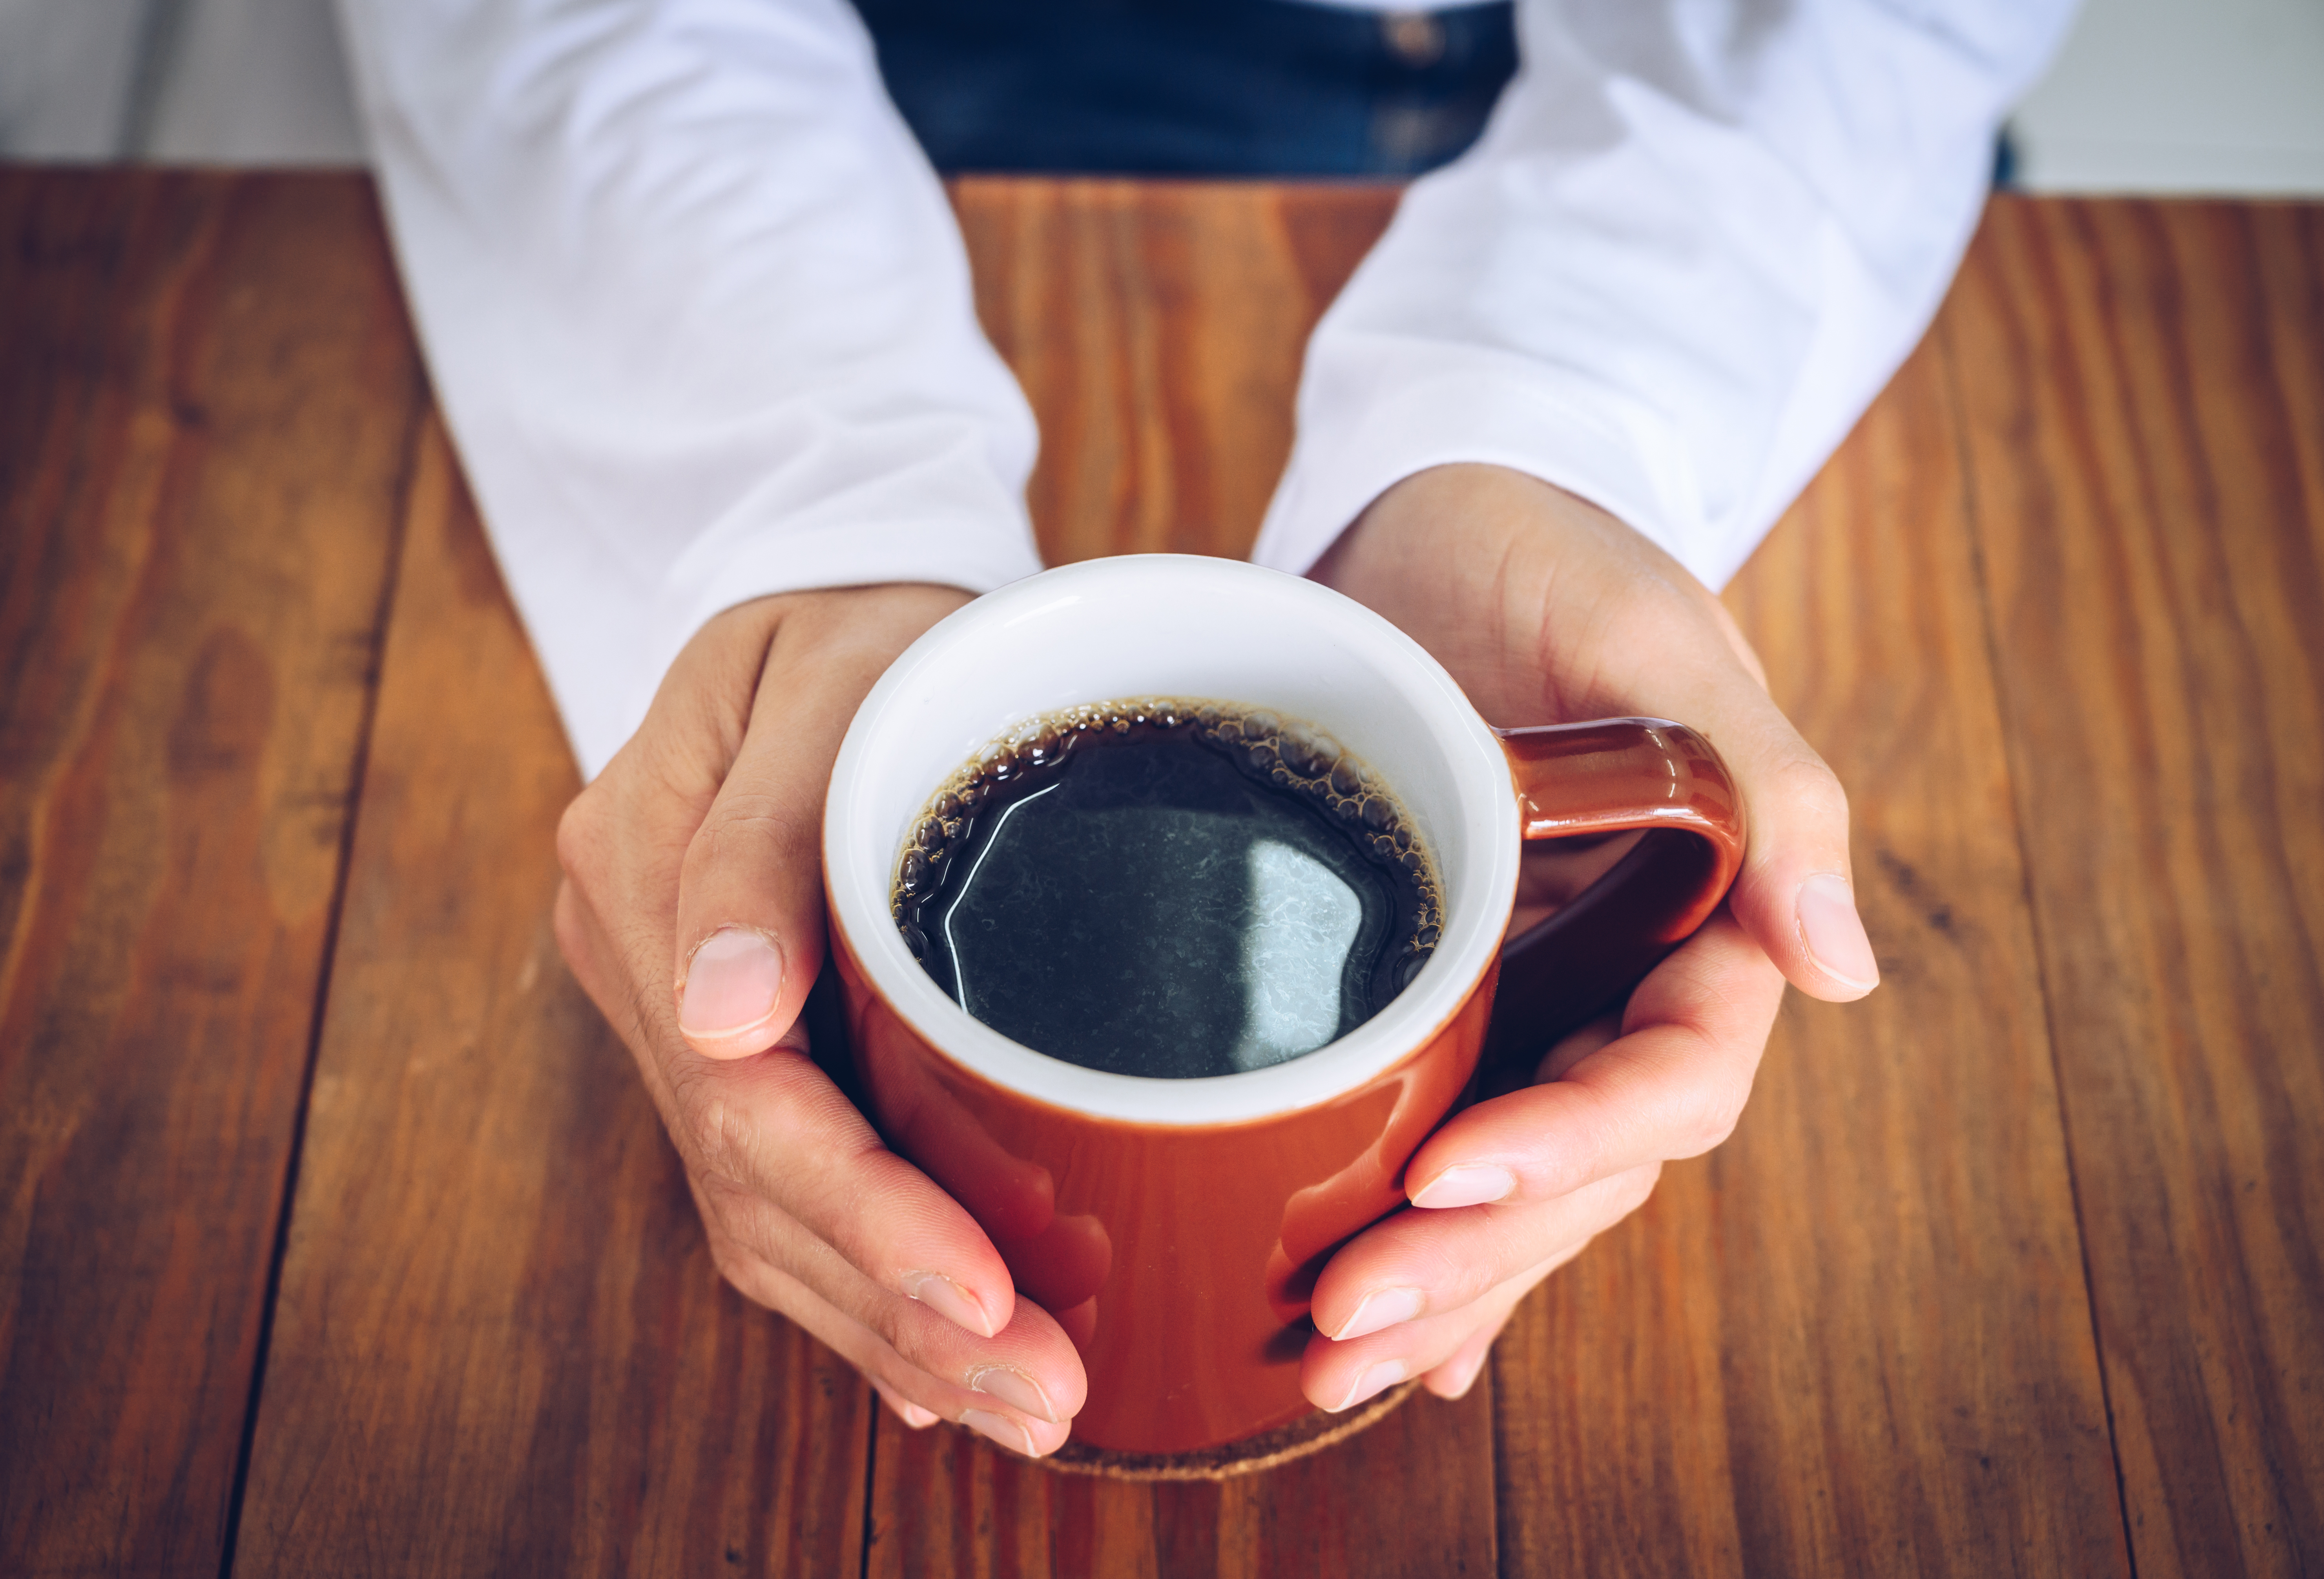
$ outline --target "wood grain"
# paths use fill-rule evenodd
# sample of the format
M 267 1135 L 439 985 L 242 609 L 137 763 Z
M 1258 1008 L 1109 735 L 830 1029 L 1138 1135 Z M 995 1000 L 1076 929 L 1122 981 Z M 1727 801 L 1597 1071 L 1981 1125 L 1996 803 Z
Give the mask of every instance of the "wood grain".
M 554 713 L 438 428 L 429 429 L 415 477 L 407 548 L 384 655 L 377 714 L 244 1511 L 239 1574 L 844 1573 L 860 1567 L 869 1390 L 825 1351 L 719 1283 L 673 1152 L 621 1045 L 563 968 L 550 929 L 556 821 L 578 783 Z
M 1028 494 L 1046 558 L 1052 563 L 1124 550 L 1246 553 L 1289 450 L 1291 403 L 1308 331 L 1393 212 L 1393 190 L 1106 180 L 987 181 L 959 182 L 953 195 L 971 251 L 982 322 L 1026 389 L 1044 434 L 1044 454 Z M 1486 1574 L 1495 1568 L 1489 1407 L 1480 1393 L 1455 1407 L 1418 1399 L 1344 1449 L 1225 1486 L 1146 1486 L 1059 1476 L 1019 1464 L 947 1427 L 914 1436 L 882 1414 L 875 1461 L 869 1572 L 879 1574 Z
M 1001 1579 L 1066 1579 L 1089 1574 L 1138 1579 L 1279 1574 L 1480 1576 L 1496 1572 L 1491 1407 L 1484 1388 L 1456 1404 L 1417 1396 L 1359 1437 L 1277 1470 L 1215 1483 L 1134 1483 L 1052 1473 L 993 1451 L 976 1436 L 946 1425 L 910 1433 L 883 1412 L 874 1465 L 868 1574 L 882 1579 L 975 1575 Z
M 0 171 L 0 1571 L 216 1574 L 219 1571 L 331 922 L 420 381 L 367 184 L 352 178 L 268 179 Z
M 2126 1563 L 2001 734 L 1941 367 L 1925 354 L 1910 363 L 1727 594 L 1788 714 L 1850 790 L 1857 889 L 1883 965 L 1884 986 L 1862 1003 L 1832 1007 L 1790 996 L 1738 1133 L 1709 1159 L 1667 1168 L 1655 1201 L 1547 1284 L 1522 1312 L 1494 1360 L 1505 1572 L 2037 1574 L 2120 1573 Z
M 2324 1554 L 2324 212 L 2312 208 L 2001 201 L 1932 337 L 1730 592 L 1783 701 L 1852 788 L 1858 882 L 1887 983 L 1860 1006 L 1788 1005 L 1743 1128 L 1527 1302 L 1469 1400 L 1416 1400 L 1342 1451 L 1226 1485 L 1139 1486 L 1049 1475 L 947 1428 L 906 1433 L 827 1353 L 718 1285 L 673 1159 L 622 1050 L 558 964 L 546 918 L 572 765 L 421 385 L 367 189 L 353 178 L 0 172 L 0 1571 L 955 1574 L 2302 1573 Z M 1030 501 L 1053 561 L 1133 548 L 1240 553 L 1281 467 L 1304 337 L 1392 208 L 1385 189 L 974 180 L 954 189 L 988 328 L 1022 376 L 1045 432 Z
M 1969 261 L 1941 336 L 1966 421 L 1965 462 L 1990 590 L 1998 667 L 2125 1501 L 2141 1574 L 2314 1574 L 2324 1562 L 2324 216 L 2313 208 L 2012 201 L 1997 204 Z
M 980 319 L 1024 388 L 1039 421 L 1043 447 L 1027 494 L 1046 562 L 1054 565 L 1109 553 L 1167 551 L 1244 556 L 1291 450 L 1293 396 L 1309 331 L 1393 213 L 1396 189 L 1094 180 L 1025 180 L 982 178 L 956 182 L 953 198 L 972 256 Z

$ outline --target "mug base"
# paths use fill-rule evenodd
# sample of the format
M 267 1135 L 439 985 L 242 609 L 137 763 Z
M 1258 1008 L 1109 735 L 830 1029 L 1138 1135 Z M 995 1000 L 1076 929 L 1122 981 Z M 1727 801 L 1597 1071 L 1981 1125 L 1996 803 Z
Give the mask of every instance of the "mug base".
M 1030 1462 L 1055 1472 L 1138 1482 L 1221 1481 L 1269 1470 L 1321 1451 L 1350 1438 L 1375 1424 L 1399 1407 L 1420 1385 L 1416 1378 L 1392 1388 L 1345 1415 L 1314 1411 L 1289 1423 L 1232 1442 L 1183 1453 L 1143 1454 L 1090 1445 L 1070 1439 L 1056 1454 Z

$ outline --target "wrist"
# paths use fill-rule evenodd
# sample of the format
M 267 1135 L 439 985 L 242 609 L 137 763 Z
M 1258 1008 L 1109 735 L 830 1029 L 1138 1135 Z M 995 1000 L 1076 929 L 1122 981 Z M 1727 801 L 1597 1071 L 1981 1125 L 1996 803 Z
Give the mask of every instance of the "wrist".
M 1386 616 L 1443 661 L 1489 721 L 1504 725 L 1536 724 L 1572 715 L 1587 699 L 1562 694 L 1573 669 L 1553 654 L 1575 635 L 1575 620 L 1611 608 L 1649 587 L 1685 586 L 1708 597 L 1674 561 L 1619 519 L 1561 488 L 1506 466 L 1464 464 L 1434 467 L 1405 478 L 1376 498 L 1314 567 L 1314 577 Z

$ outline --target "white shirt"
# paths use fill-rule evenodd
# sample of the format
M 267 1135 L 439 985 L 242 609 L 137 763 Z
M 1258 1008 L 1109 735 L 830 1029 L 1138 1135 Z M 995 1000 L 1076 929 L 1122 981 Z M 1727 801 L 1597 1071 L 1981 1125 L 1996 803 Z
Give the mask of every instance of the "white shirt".
M 635 728 L 665 668 L 706 619 L 769 592 L 908 579 L 988 590 L 1040 568 L 1022 497 L 1037 443 L 1029 409 L 973 319 L 965 254 L 937 180 L 883 90 L 869 38 L 846 0 L 338 0 L 394 237 L 435 383 L 500 559 L 586 773 L 593 776 Z M 1433 464 L 1497 462 L 1573 491 L 1629 522 L 1715 587 L 1736 570 L 1923 333 L 1982 208 L 1997 125 L 2061 38 L 2072 0 L 1518 0 L 1521 68 L 1472 151 L 1410 187 L 1388 231 L 1320 324 L 1307 352 L 1294 453 L 1253 551 L 1259 563 L 1300 572 L 1388 485 Z

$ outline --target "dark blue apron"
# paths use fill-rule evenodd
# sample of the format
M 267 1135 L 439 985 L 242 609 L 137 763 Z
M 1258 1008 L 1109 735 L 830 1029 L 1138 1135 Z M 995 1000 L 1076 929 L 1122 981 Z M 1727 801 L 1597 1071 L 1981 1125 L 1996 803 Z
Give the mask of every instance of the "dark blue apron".
M 890 92 L 939 170 L 1202 175 L 1401 176 L 1448 162 L 1474 141 L 1517 61 L 1511 5 L 1505 2 L 1448 10 L 1374 13 L 1282 0 L 855 0 L 873 35 Z

